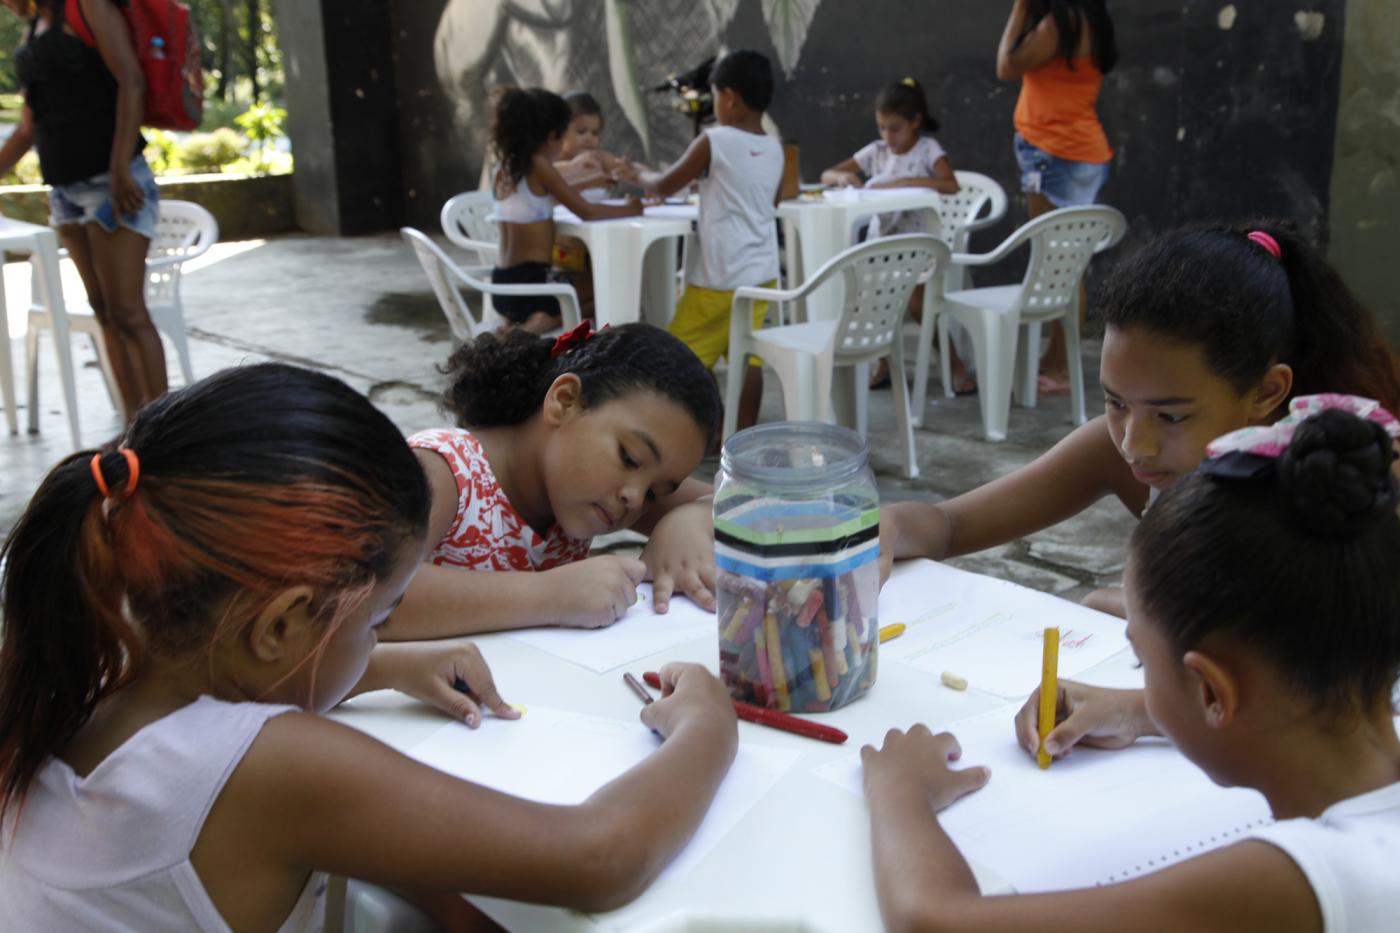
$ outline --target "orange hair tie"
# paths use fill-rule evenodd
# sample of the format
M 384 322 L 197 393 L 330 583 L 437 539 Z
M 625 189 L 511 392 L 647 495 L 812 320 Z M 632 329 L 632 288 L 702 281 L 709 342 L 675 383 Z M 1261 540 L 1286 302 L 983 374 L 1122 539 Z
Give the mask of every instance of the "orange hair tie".
M 139 460 L 135 452 L 128 448 L 120 448 L 118 452 L 122 454 L 128 464 L 129 474 L 123 490 L 124 495 L 129 496 L 134 493 L 138 483 L 140 473 Z M 90 462 L 90 467 L 97 489 L 102 495 L 104 499 L 111 497 L 111 493 L 102 471 L 101 462 L 102 453 L 95 453 Z

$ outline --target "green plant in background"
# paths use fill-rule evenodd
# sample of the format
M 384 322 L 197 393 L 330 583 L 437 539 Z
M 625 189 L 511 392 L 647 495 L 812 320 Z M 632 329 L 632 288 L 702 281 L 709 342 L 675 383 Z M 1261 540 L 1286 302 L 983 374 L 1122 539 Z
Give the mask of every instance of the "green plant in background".
M 269 152 L 276 140 L 285 136 L 284 124 L 286 116 L 286 109 L 266 102 L 258 102 L 233 120 L 242 129 L 255 148 L 252 154 L 252 160 L 258 171 L 267 172 L 270 164 Z

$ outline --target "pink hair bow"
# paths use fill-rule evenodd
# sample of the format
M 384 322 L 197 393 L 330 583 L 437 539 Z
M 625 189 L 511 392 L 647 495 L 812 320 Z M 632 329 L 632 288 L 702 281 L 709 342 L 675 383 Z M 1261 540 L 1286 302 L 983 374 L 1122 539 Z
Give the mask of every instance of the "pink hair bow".
M 1213 460 L 1235 452 L 1273 459 L 1278 458 L 1289 445 L 1298 426 L 1308 418 L 1325 410 L 1338 409 L 1349 412 L 1381 426 L 1391 438 L 1400 438 L 1400 421 L 1375 400 L 1349 395 L 1326 393 L 1295 398 L 1290 402 L 1288 414 L 1272 425 L 1248 427 L 1231 432 L 1212 441 L 1207 448 L 1207 458 Z

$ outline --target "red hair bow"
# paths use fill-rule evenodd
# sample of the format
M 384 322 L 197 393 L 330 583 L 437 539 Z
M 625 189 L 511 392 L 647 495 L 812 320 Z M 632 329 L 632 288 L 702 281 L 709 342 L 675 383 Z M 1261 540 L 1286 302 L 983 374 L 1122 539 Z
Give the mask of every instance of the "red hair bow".
M 552 360 L 581 346 L 595 335 L 592 331 L 591 321 L 585 319 L 572 329 L 565 332 L 556 338 L 550 354 Z M 608 325 L 601 329 L 607 329 Z

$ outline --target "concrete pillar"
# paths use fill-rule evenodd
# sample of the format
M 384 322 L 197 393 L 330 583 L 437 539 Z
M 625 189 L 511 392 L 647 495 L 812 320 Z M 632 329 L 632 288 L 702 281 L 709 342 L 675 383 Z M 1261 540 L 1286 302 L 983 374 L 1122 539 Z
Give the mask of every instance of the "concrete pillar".
M 283 0 L 275 4 L 285 64 L 288 128 L 295 158 L 295 200 L 298 226 L 317 234 L 354 235 L 399 227 L 402 217 L 401 168 L 390 9 L 382 0 Z

